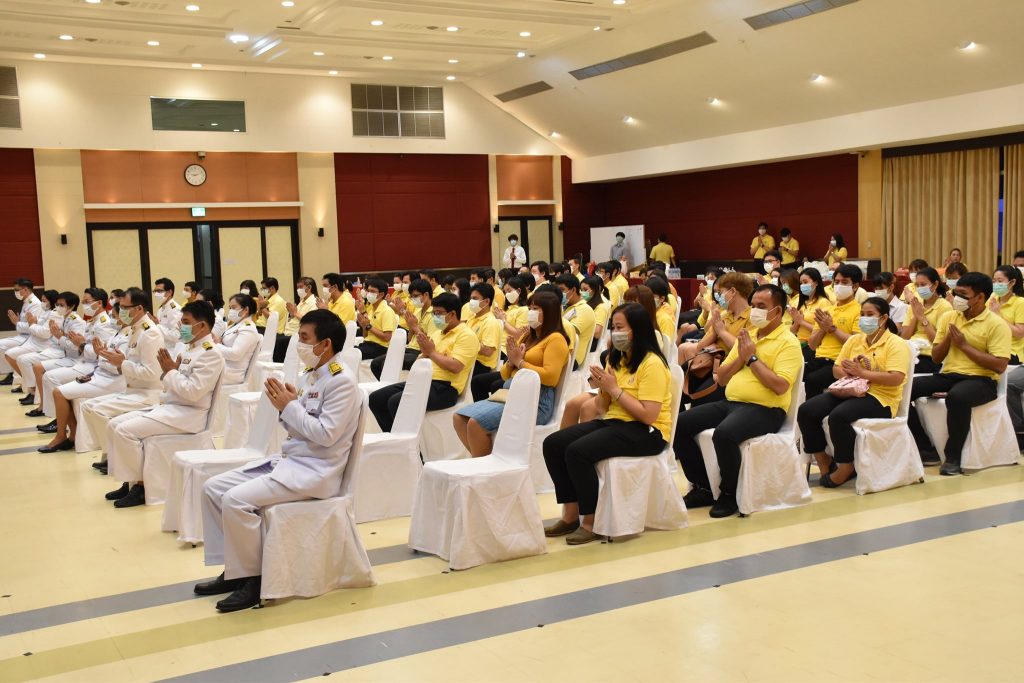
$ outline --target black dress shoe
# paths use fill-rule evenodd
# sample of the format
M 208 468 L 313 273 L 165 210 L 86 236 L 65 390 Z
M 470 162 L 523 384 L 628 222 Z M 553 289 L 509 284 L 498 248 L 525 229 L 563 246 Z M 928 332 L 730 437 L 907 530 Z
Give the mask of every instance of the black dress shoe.
M 128 483 L 126 481 L 119 489 L 108 492 L 105 496 L 106 500 L 112 501 L 116 501 L 128 495 L 130 488 Z
M 34 393 L 28 393 L 18 401 L 20 404 L 26 406 L 35 404 L 35 398 Z
M 41 408 L 36 408 L 26 413 L 26 416 L 31 417 L 43 417 L 45 414 Z
M 69 439 L 66 439 L 55 446 L 44 446 L 37 449 L 39 453 L 52 453 L 71 450 L 75 448 L 75 442 Z
M 97 468 L 100 474 L 104 475 L 104 476 L 108 475 L 108 470 L 107 463 L 103 463 L 101 467 Z
M 739 511 L 735 496 L 722 493 L 715 502 L 709 514 L 713 518 L 722 518 L 729 517 L 735 514 Z
M 226 580 L 223 572 L 216 578 L 206 582 L 199 583 L 194 586 L 194 593 L 203 596 L 208 596 L 228 593 L 232 593 L 243 586 L 248 578 L 239 578 L 230 580 Z
M 95 462 L 91 464 L 92 468 L 97 469 L 97 470 L 106 469 L 107 465 L 106 461 L 98 461 L 100 462 Z
M 684 505 L 688 509 L 692 509 L 702 507 L 708 507 L 713 505 L 715 501 L 712 492 L 708 490 L 699 488 L 695 486 L 683 498 Z
M 959 475 L 963 473 L 960 463 L 954 462 L 947 460 L 940 466 L 940 475 L 945 476 L 950 476 Z
M 260 603 L 261 577 L 256 576 L 245 579 L 245 583 L 226 598 L 218 602 L 216 605 L 217 610 L 223 613 L 237 611 L 254 607 Z
M 13 373 L 9 373 L 2 379 L 0 379 L 0 386 L 9 386 L 13 384 Z
M 41 432 L 48 433 L 55 433 L 57 424 L 57 420 L 53 420 L 45 425 L 37 425 L 36 429 Z M 52 431 L 49 432 L 45 431 L 52 427 Z
M 921 460 L 923 465 L 927 466 L 938 465 L 941 461 L 939 454 L 934 450 L 926 450 L 924 451 L 920 451 Z
M 23 390 L 21 386 L 17 386 L 19 387 L 12 388 L 11 393 L 14 394 L 19 394 L 23 393 Z
M 145 505 L 145 490 L 143 485 L 139 484 L 135 484 L 130 489 L 127 495 L 115 501 L 114 508 L 124 508 Z

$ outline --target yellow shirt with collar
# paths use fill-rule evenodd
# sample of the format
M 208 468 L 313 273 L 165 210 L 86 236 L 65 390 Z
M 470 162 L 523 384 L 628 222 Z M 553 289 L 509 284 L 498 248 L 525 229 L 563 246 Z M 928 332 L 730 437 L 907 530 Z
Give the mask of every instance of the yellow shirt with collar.
M 616 286 L 616 288 L 619 293 L 619 298 L 620 304 L 625 292 L 629 289 L 630 285 L 627 279 L 620 273 L 614 278 L 613 282 Z
M 1024 324 L 1024 298 L 1011 294 L 1006 302 L 1001 304 L 999 311 L 1000 316 L 1006 321 L 1008 325 Z M 1012 329 L 1011 331 L 1011 346 L 1012 354 L 1016 356 L 1020 359 L 1024 358 L 1024 337 L 1018 339 L 1012 338 Z M 989 303 L 997 298 L 994 294 L 989 298 Z
M 288 321 L 288 313 L 286 303 L 279 293 L 276 292 L 267 299 L 267 307 L 270 312 L 277 312 L 279 316 L 276 334 L 284 334 Z M 265 327 L 267 322 L 267 316 L 262 314 L 256 319 L 256 324 L 261 327 Z
M 667 243 L 660 243 L 660 242 L 652 247 L 650 253 L 650 259 L 670 264 L 675 256 L 673 247 Z
M 796 238 L 790 237 L 788 241 L 784 240 L 781 240 L 779 245 L 782 256 L 782 265 L 789 265 L 797 262 L 800 246 L 798 241 Z M 793 253 L 791 254 L 784 250 L 785 249 L 791 250 Z
M 493 307 L 499 308 L 503 308 L 505 303 L 505 296 L 503 290 L 499 287 L 495 285 L 492 285 L 494 289 L 494 298 L 492 304 Z
M 671 339 L 675 340 L 676 336 L 675 321 L 675 311 L 669 303 L 665 302 L 656 310 L 656 321 L 659 331 L 666 335 Z
M 577 334 L 574 354 L 574 360 L 581 367 L 590 348 L 590 340 L 594 334 L 596 323 L 596 316 L 594 310 L 581 299 L 564 311 L 563 317 L 575 330 Z
M 328 301 L 328 310 L 337 316 L 344 324 L 355 320 L 356 314 L 354 300 L 349 292 L 345 291 L 336 299 Z
M 906 374 L 911 354 L 909 343 L 886 329 L 874 344 L 869 344 L 867 335 L 860 333 L 851 336 L 844 345 L 837 359 L 837 364 L 845 360 L 854 360 L 863 355 L 870 360 L 872 371 L 883 372 L 897 371 L 904 374 L 904 380 L 898 385 L 893 386 L 870 383 L 868 394 L 873 396 L 884 406 L 889 408 L 893 417 L 897 414 L 902 397 L 903 390 L 907 380 Z
M 449 382 L 457 392 L 461 393 L 467 382 L 473 370 L 475 359 L 479 352 L 480 343 L 475 335 L 464 323 L 460 323 L 446 333 L 440 330 L 435 330 L 431 336 L 437 351 L 443 355 L 456 359 L 463 364 L 462 370 L 457 373 L 450 372 L 433 362 L 432 380 Z
M 441 285 L 437 285 L 432 292 L 432 298 L 435 298 L 446 291 L 444 289 Z
M 775 245 L 774 239 L 771 235 L 765 234 L 763 237 L 759 236 L 754 238 L 751 243 L 750 248 L 756 249 L 753 255 L 753 259 L 763 259 L 766 253 L 774 249 Z M 760 241 L 767 245 L 764 247 L 758 246 Z
M 799 340 L 781 324 L 765 336 L 751 335 L 756 347 L 754 355 L 777 375 L 787 381 L 789 389 L 780 395 L 761 383 L 750 366 L 744 366 L 734 374 L 726 385 L 726 399 L 735 402 L 748 403 L 773 408 L 789 409 L 795 381 L 804 363 Z M 738 345 L 736 343 L 721 365 L 727 365 L 738 358 Z
M 843 305 L 835 304 L 830 311 L 835 328 L 848 334 L 859 333 L 859 321 L 861 305 L 852 297 L 849 302 Z M 842 349 L 842 344 L 834 334 L 829 333 L 824 335 L 815 353 L 816 358 L 835 360 Z M 821 329 L 815 321 L 814 330 Z
M 290 336 L 298 333 L 301 319 L 304 315 L 312 311 L 317 310 L 316 297 L 311 294 L 305 297 L 296 307 L 298 311 L 296 315 L 288 319 L 285 330 L 285 334 Z
M 842 247 L 834 250 L 827 260 L 827 265 L 831 266 L 836 263 L 845 261 L 848 255 L 848 251 L 846 247 Z
M 963 334 L 968 344 L 976 349 L 997 357 L 1009 359 L 1012 352 L 1011 334 L 1009 327 L 1002 318 L 986 307 L 981 314 L 969 320 L 961 312 L 954 310 L 942 318 L 937 329 L 934 343 L 938 346 L 947 336 L 950 325 L 955 325 Z M 955 374 L 988 377 L 997 381 L 1000 375 L 975 363 L 959 348 L 951 343 L 942 366 L 941 374 Z
M 492 370 L 496 369 L 499 361 L 501 342 L 503 335 L 503 324 L 495 317 L 490 309 L 486 312 L 480 315 L 474 315 L 465 323 L 477 337 L 480 347 L 489 347 L 495 350 L 489 357 L 479 352 L 475 360 L 482 365 Z
M 809 300 L 802 306 L 798 306 L 805 320 L 814 324 L 814 317 L 815 311 L 820 310 L 829 311 L 833 308 L 833 303 L 825 297 L 817 297 L 814 301 Z M 801 341 L 808 341 L 813 331 L 802 326 L 798 331 L 797 337 Z
M 386 301 L 381 300 L 373 304 L 366 304 L 364 309 L 373 327 L 383 332 L 393 332 L 397 326 L 397 317 Z M 365 333 L 366 340 L 384 347 L 388 347 L 389 341 L 367 330 Z
M 432 315 L 433 311 L 432 306 L 419 309 L 410 306 L 410 310 L 412 310 L 417 317 L 419 328 L 427 337 L 432 337 L 437 328 L 434 324 Z M 408 337 L 407 346 L 407 350 L 420 350 L 420 345 L 417 337 L 410 333 Z M 405 322 L 403 317 L 402 322 Z
M 635 374 L 630 372 L 628 364 L 623 363 L 622 367 L 612 368 L 608 363 L 607 370 L 614 373 L 617 385 L 625 393 L 640 401 L 657 401 L 661 406 L 658 416 L 651 427 L 659 431 L 665 442 L 671 442 L 671 377 L 670 372 L 664 361 L 656 354 L 649 353 L 641 362 Z M 632 422 L 637 420 L 613 398 L 613 399 L 605 415 L 605 419 Z
M 940 322 L 945 316 L 953 311 L 951 304 L 943 297 L 934 296 L 928 300 L 933 302 L 930 306 L 926 305 L 924 312 L 924 320 L 937 331 Z M 932 352 L 931 343 L 928 337 L 925 327 L 922 322 L 916 319 L 913 312 L 913 308 L 908 308 L 907 314 L 904 320 L 904 326 L 914 329 L 911 339 L 923 340 L 926 344 L 921 350 L 919 354 L 930 357 Z
M 607 300 L 603 300 L 597 307 L 593 309 L 595 314 L 595 326 L 600 325 L 602 328 L 602 333 L 609 327 L 609 319 L 611 314 L 612 308 L 610 304 Z
M 726 329 L 732 336 L 736 337 L 742 329 L 746 328 L 752 335 L 757 330 L 750 322 L 750 309 L 749 307 L 737 316 L 723 308 L 721 312 L 722 319 L 725 324 Z M 715 343 L 722 350 L 727 352 L 731 350 L 720 337 Z
M 581 271 L 575 274 L 575 277 L 581 282 L 585 279 L 586 275 Z

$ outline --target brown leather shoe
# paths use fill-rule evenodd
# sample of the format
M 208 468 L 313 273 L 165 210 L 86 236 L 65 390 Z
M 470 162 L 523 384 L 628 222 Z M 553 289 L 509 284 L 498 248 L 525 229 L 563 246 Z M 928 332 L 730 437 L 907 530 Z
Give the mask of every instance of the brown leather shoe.
M 545 527 L 544 530 L 545 536 L 550 537 L 557 537 L 569 534 L 580 528 L 579 520 L 572 523 L 568 523 L 560 519 L 553 524 Z
M 566 543 L 569 545 L 580 545 L 600 540 L 603 540 L 604 537 L 582 527 L 578 527 L 580 528 L 566 536 Z

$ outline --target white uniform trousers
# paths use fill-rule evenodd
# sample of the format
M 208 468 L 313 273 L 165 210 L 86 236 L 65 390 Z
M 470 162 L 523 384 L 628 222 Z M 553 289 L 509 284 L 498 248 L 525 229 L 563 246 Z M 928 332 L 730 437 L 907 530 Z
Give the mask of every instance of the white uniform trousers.
M 114 394 L 119 394 L 125 390 L 126 381 L 122 376 L 112 377 L 94 374 L 90 382 L 84 383 L 72 381 L 60 386 L 58 390 L 72 405 L 78 425 L 75 440 L 77 452 L 85 452 L 93 450 L 101 446 L 99 438 L 104 436 L 104 432 L 94 433 L 89 423 L 85 420 L 83 407 L 89 400 Z
M 46 371 L 43 376 L 43 385 L 41 389 L 42 395 L 42 405 L 44 413 L 47 417 L 55 418 L 55 409 L 53 401 L 53 393 L 57 388 L 70 382 L 74 382 L 76 378 L 84 374 L 75 371 L 73 367 L 55 367 Z
M 17 356 L 18 373 L 21 378 L 21 384 L 24 390 L 28 393 L 35 389 L 36 380 L 32 365 L 37 362 L 45 363 L 59 358 L 62 353 L 56 349 L 48 350 L 42 352 L 28 353 Z
M 113 417 L 107 424 L 106 442 L 107 446 L 109 473 L 115 480 L 132 483 L 143 481 L 144 454 L 143 439 L 154 436 L 186 433 L 185 431 L 158 421 L 147 416 L 146 411 L 134 411 Z
M 20 362 L 20 358 L 25 355 L 38 353 L 38 349 L 27 345 L 19 345 L 5 352 L 3 366 L 7 368 L 8 373 L 12 371 L 22 376 L 22 384 L 25 380 L 21 374 L 19 366 Z M 15 365 L 13 368 L 7 361 L 7 355 L 15 360 Z M 33 382 L 34 385 L 34 377 Z
M 0 339 L 0 375 L 12 374 L 13 370 L 5 357 L 7 353 L 25 343 L 27 337 L 23 336 L 18 335 Z
M 262 522 L 261 509 L 273 504 L 311 499 L 308 495 L 296 492 L 273 480 L 268 476 L 277 460 L 247 471 L 242 468 L 218 475 L 208 480 L 203 487 L 203 525 L 205 564 L 210 565 L 224 565 L 224 575 L 227 580 L 262 575 Z
M 129 391 L 129 392 L 103 396 L 90 399 L 82 403 L 81 414 L 83 423 L 87 425 L 90 432 L 97 440 L 105 455 L 108 451 L 107 436 L 107 424 L 112 418 L 129 412 L 149 409 L 158 402 L 159 391 Z

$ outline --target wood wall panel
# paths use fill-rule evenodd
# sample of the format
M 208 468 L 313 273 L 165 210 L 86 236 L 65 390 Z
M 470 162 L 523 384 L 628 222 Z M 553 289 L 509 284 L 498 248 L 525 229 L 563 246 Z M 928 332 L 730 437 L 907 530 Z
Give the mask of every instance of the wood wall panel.
M 552 156 L 512 155 L 498 155 L 496 159 L 497 193 L 497 200 L 550 200 L 554 198 Z
M 42 285 L 43 275 L 34 155 L 32 149 L 4 149 L 0 150 L 0 205 L 2 212 L 0 229 L 0 287 L 8 288 L 16 277 L 28 277 L 38 285 Z
M 190 209 L 86 209 L 85 213 L 87 223 L 163 222 L 202 221 L 202 218 L 192 218 Z M 299 219 L 300 207 L 284 207 L 246 208 L 207 208 L 205 220 L 210 221 L 279 219 Z

